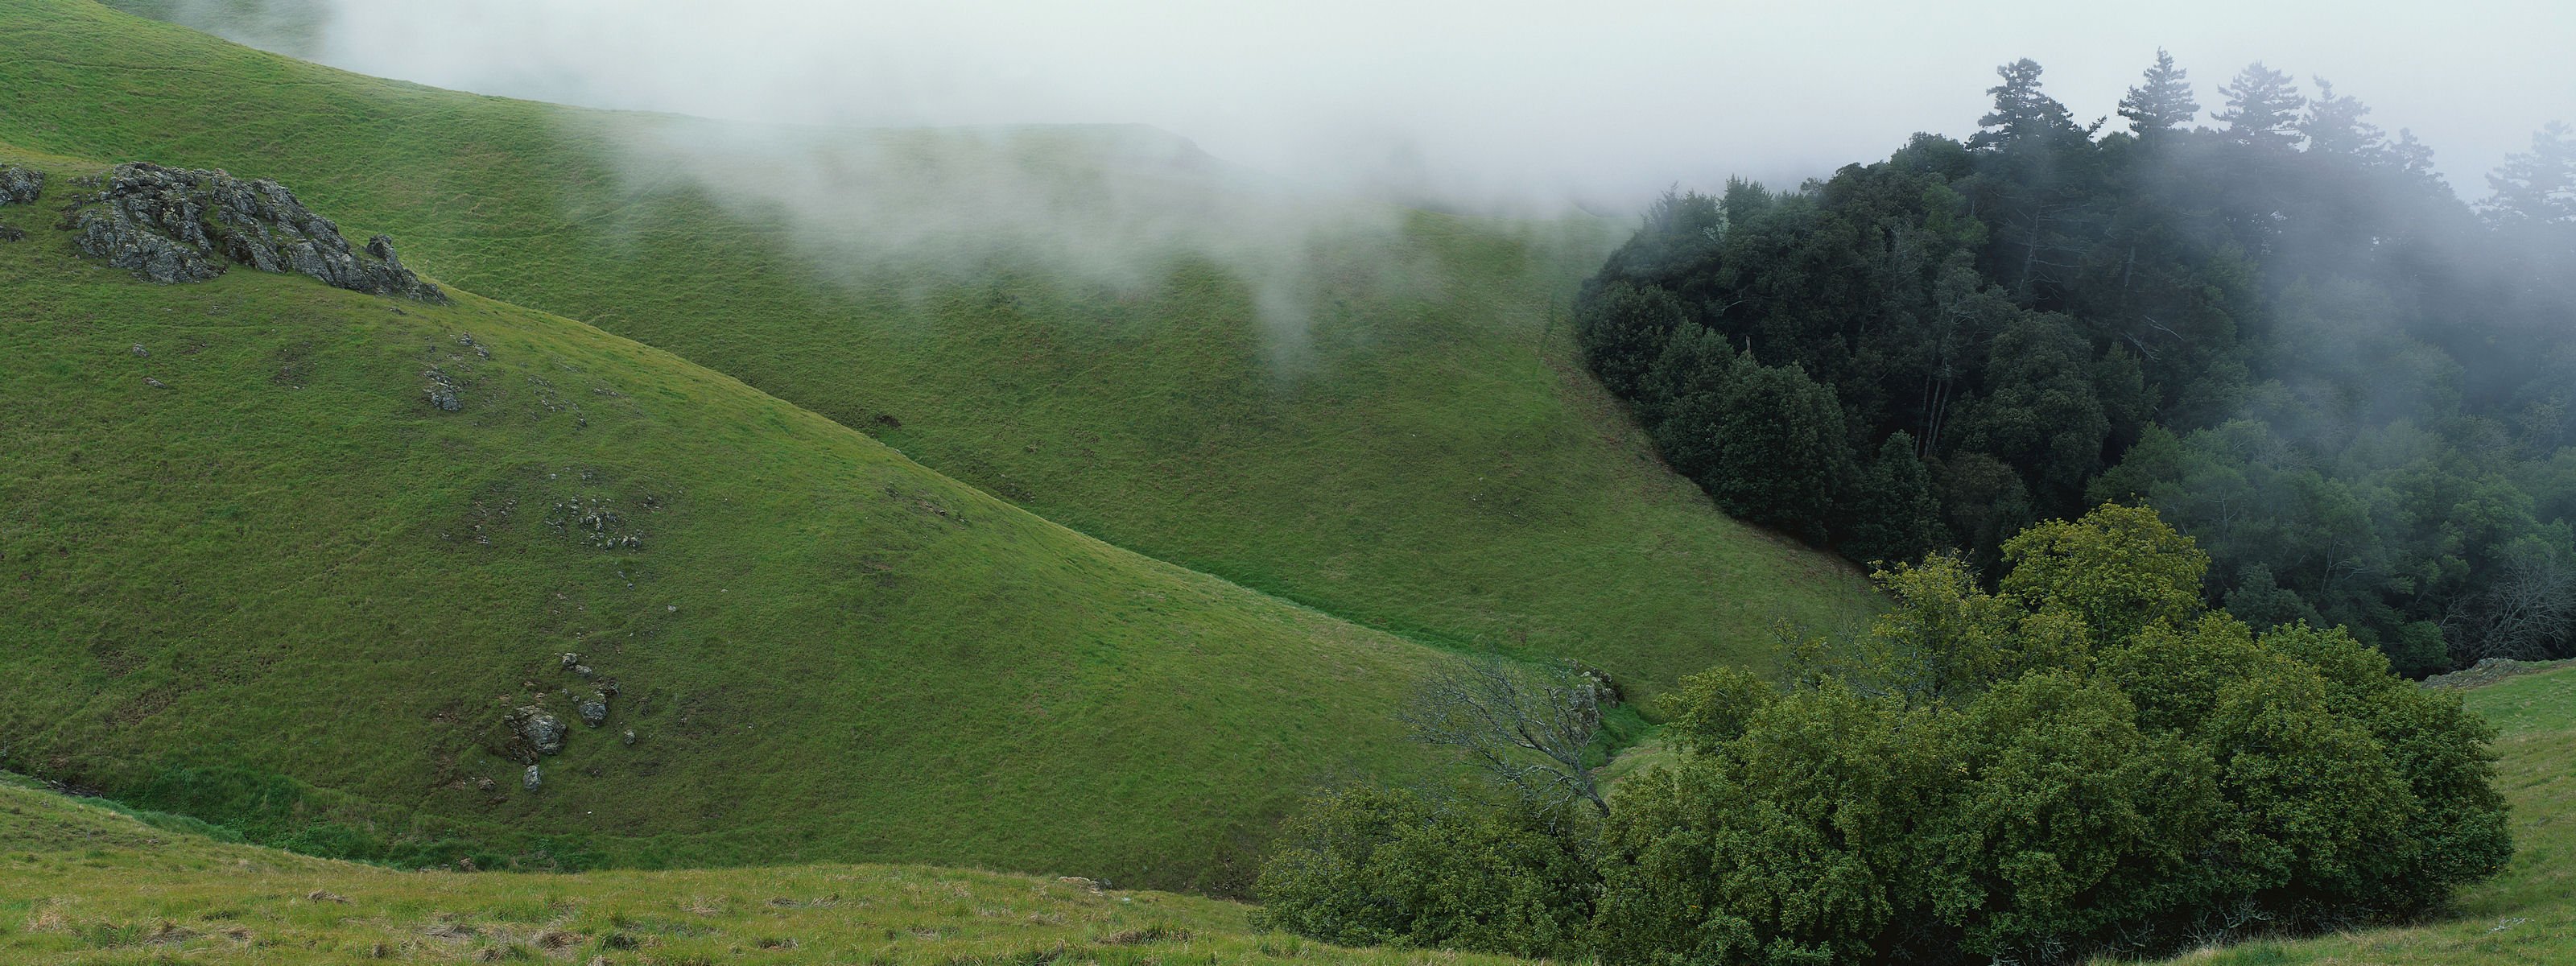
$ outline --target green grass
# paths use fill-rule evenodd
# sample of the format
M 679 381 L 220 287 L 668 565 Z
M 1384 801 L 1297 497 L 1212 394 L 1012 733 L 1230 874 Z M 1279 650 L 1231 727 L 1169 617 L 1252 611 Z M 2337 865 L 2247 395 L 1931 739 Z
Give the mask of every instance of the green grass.
M 74 799 L 0 782 L 0 958 L 12 963 L 339 963 L 363 960 L 666 963 L 1102 964 L 1215 963 L 1504 964 L 1511 960 L 1449 953 L 1345 949 L 1252 930 L 1242 905 L 1186 895 L 1090 888 L 1054 879 L 892 865 L 830 865 L 758 870 L 624 871 L 559 874 L 401 872 L 224 843 L 159 827 Z
M 1121 128 L 978 133 L 795 131 L 798 156 L 823 164 L 888 154 L 1040 173 L 1032 207 L 1084 206 L 1101 194 L 1167 191 L 1255 214 L 1196 227 L 1211 257 L 1164 259 L 1150 251 L 1151 233 L 1111 233 L 1094 254 L 1123 267 L 1114 284 L 1043 259 L 989 262 L 926 276 L 901 263 L 855 265 L 884 223 L 860 216 L 823 228 L 787 220 L 758 190 L 778 169 L 721 164 L 712 179 L 689 179 L 674 156 L 632 156 L 624 134 L 677 121 L 466 95 L 352 75 L 227 44 L 76 0 L 24 0 L 0 15 L 0 142 L 80 156 L 213 166 L 282 179 L 335 218 L 395 233 L 408 260 L 472 291 L 584 321 L 664 349 L 882 439 L 948 475 L 1121 547 L 1441 646 L 1580 656 L 1610 670 L 1641 697 L 1714 663 L 1766 661 L 1773 620 L 1847 627 L 1875 603 L 1851 567 L 1727 519 L 1651 457 L 1649 445 L 1573 360 L 1561 307 L 1626 226 L 1589 220 L 1529 224 L 1353 206 L 1325 213 L 1233 191 L 1222 172 L 1127 171 L 1118 152 L 1144 135 Z M 1272 336 L 1247 261 L 1281 278 L 1306 317 L 1294 339 Z M 1256 238 L 1280 204 L 1307 229 L 1309 244 Z M 780 132 L 715 126 L 688 135 L 697 144 Z
M 1424 776 L 1438 761 L 1404 739 L 1392 714 L 1411 684 L 1442 652 L 1101 543 L 923 468 L 859 433 L 678 358 L 574 322 L 458 292 L 452 308 L 375 298 L 243 269 L 203 285 L 155 286 L 75 255 L 50 205 L 0 207 L 30 237 L 0 250 L 0 515 L 0 767 L 104 787 L 139 806 L 197 815 L 260 841 L 408 865 L 453 862 L 643 866 L 862 859 L 989 866 L 1221 892 L 1241 888 L 1276 818 L 1309 786 L 1349 776 Z M 558 665 L 568 650 L 623 687 L 606 729 L 580 728 L 535 795 L 519 791 L 519 766 L 492 753 L 510 707 L 541 701 L 569 721 L 578 680 Z M 435 365 L 464 386 L 461 413 L 426 404 L 424 369 Z M 631 548 L 558 523 L 604 504 Z M 63 177 L 97 166 L 0 147 L 0 161 L 33 161 Z
M 2198 952 L 2175 962 L 2224 966 L 2283 964 L 2427 966 L 2504 963 L 2554 964 L 2576 962 L 2576 668 L 2515 678 L 2466 692 L 2467 703 L 2501 729 L 2497 786 L 2509 801 L 2516 854 L 2506 872 L 2465 892 L 2451 916 L 2421 925 L 2291 941 L 2258 941 Z

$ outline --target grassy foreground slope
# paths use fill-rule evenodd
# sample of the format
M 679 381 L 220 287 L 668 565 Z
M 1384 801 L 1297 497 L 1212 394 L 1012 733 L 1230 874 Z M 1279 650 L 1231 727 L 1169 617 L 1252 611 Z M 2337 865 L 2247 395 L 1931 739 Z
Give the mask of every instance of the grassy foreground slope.
M 945 473 L 1113 543 L 1376 626 L 1458 644 L 1585 656 L 1646 689 L 1722 660 L 1763 661 L 1772 620 L 1842 626 L 1874 604 L 1851 568 L 1727 519 L 1652 459 L 1647 443 L 1574 363 L 1558 307 L 1621 227 L 1592 222 L 1525 224 L 1381 209 L 1327 212 L 1238 190 L 1209 158 L 1132 131 L 1052 130 L 1015 135 L 773 130 L 553 107 L 370 79 L 252 50 L 78 0 L 22 0 L 0 13 L 0 141 L 88 157 L 145 158 L 280 178 L 338 217 L 395 233 L 409 256 L 475 292 L 586 321 L 670 351 L 882 439 Z M 1002 199 L 965 198 L 967 235 L 1028 220 L 1099 265 L 1069 267 L 1049 257 L 958 260 L 919 224 L 945 213 L 851 202 L 858 189 L 823 175 L 887 167 L 1001 172 Z M 1168 228 L 1206 252 L 1199 258 L 1154 247 Z M 937 267 L 878 259 L 890 245 Z M 1143 214 L 1100 200 L 1146 197 Z
M 1157 892 L 1105 892 L 1053 879 L 886 865 L 566 874 L 401 872 L 216 841 L 162 816 L 123 814 L 67 797 L 11 785 L 0 780 L 0 958 L 13 963 L 340 963 L 363 960 L 454 962 L 509 960 L 638 963 L 1013 963 L 1302 962 L 1503 964 L 1512 960 L 1457 954 L 1345 949 L 1251 931 L 1243 905 Z
M 2516 854 L 2506 872 L 2464 894 L 2453 918 L 2410 928 L 2374 930 L 2308 940 L 2251 942 L 2183 957 L 2179 962 L 2232 966 L 2262 964 L 2433 966 L 2511 963 L 2544 964 L 2576 962 L 2576 667 L 2510 679 L 2466 692 L 2466 703 L 2500 728 L 2497 786 L 2509 802 Z
M 376 298 L 243 268 L 204 284 L 159 287 L 75 255 L 54 211 L 74 176 L 103 166 L 0 148 L 0 161 L 31 161 L 55 174 L 46 204 L 0 206 L 0 222 L 28 233 L 0 250 L 0 542 L 0 768 L 100 786 L 143 806 L 194 814 L 322 852 L 415 862 L 528 857 L 637 864 L 856 859 L 980 865 L 1217 890 L 1240 887 L 1275 817 L 1308 785 L 1337 774 L 1416 775 L 1429 754 L 1401 739 L 1392 711 L 1437 651 L 1098 542 L 920 467 L 865 436 L 675 357 L 567 320 L 460 293 L 452 308 Z M 543 705 L 575 731 L 528 794 L 500 720 L 519 705 Z M 620 686 L 604 728 L 576 723 L 575 703 L 595 686 L 562 666 L 566 651 Z M 460 386 L 461 412 L 426 401 L 431 369 Z

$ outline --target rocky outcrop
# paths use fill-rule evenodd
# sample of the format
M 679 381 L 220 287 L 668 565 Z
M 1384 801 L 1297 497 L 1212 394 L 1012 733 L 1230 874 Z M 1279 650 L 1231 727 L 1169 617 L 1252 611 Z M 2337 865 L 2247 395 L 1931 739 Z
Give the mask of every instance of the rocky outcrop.
M 516 709 L 507 719 L 511 729 L 529 750 L 539 755 L 553 755 L 562 752 L 567 729 L 562 720 L 554 715 L 534 706 L 523 706 Z
M 80 251 L 158 283 L 204 282 L 241 263 L 267 272 L 303 274 L 339 288 L 443 304 L 449 301 L 442 291 L 402 266 L 388 236 L 376 235 L 361 249 L 353 248 L 334 223 L 308 210 L 286 187 L 267 179 L 241 180 L 221 170 L 182 170 L 146 163 L 121 164 L 105 178 L 102 190 L 79 201 L 65 216 Z
M 42 171 L 19 166 L 0 165 L 0 205 L 17 204 L 32 204 L 39 200 L 47 175 Z

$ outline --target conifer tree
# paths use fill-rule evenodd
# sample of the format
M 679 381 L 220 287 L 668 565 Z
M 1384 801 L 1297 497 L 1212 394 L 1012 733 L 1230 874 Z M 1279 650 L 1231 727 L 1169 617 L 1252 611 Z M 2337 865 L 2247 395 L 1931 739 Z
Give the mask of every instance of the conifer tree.
M 2226 124 L 2225 131 L 2237 142 L 2264 148 L 2287 150 L 2298 146 L 2300 114 L 2304 101 L 2288 74 L 2270 69 L 2256 61 L 2219 89 L 2225 97 L 2228 108 L 2214 116 Z
M 2070 135 L 2080 135 L 2083 129 L 2074 123 L 2066 106 L 2041 92 L 2041 66 L 2027 57 L 1995 69 L 2002 83 L 1986 91 L 1994 97 L 1994 110 L 1980 118 L 1981 131 L 1968 140 L 1970 149 L 1983 150 L 2049 146 Z
M 2178 67 L 2169 52 L 2159 48 L 2155 64 L 2145 71 L 2142 85 L 2129 88 L 2119 103 L 2118 114 L 2129 120 L 2133 131 L 2143 139 L 2180 129 L 2197 118 L 2201 106 L 2194 99 L 2186 70 Z
M 2552 122 L 2533 135 L 2531 152 L 2509 156 L 2505 164 L 2486 177 L 2494 195 L 2484 204 L 2490 218 L 2502 225 L 2530 226 L 2543 225 L 2576 225 L 2576 129 L 2563 122 Z
M 2335 95 L 2331 82 L 2316 76 L 2319 93 L 2308 105 L 2307 114 L 2299 121 L 2298 130 L 2307 137 L 2309 151 L 2367 162 L 2391 160 L 2385 135 L 2378 127 L 2362 119 L 2371 109 L 2353 97 Z

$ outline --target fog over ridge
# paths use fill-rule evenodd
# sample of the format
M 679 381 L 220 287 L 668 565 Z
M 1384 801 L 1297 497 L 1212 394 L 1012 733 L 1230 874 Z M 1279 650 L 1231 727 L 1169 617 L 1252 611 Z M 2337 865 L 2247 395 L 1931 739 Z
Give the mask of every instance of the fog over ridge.
M 1057 3 L 782 0 L 720 5 L 664 0 L 130 0 L 242 39 L 352 70 L 483 93 L 740 120 L 877 127 L 1087 123 L 1148 124 L 1190 138 L 1213 155 L 1299 181 L 1451 206 L 1529 210 L 1580 201 L 1598 210 L 1630 210 L 1668 184 L 1709 189 L 1735 173 L 1786 186 L 1850 162 L 1880 158 L 1919 129 L 1961 137 L 1974 130 L 1995 65 L 2027 55 L 2048 67 L 2047 90 L 2086 120 L 2106 115 L 2162 46 L 2191 71 L 2205 110 L 2221 106 L 2217 85 L 2252 60 L 2291 72 L 2310 94 L 2319 75 L 2370 105 L 2381 128 L 2413 130 L 2463 196 L 2484 197 L 2484 175 L 2549 119 L 2576 119 L 2576 62 L 2563 48 L 2576 31 L 2576 7 L 2528 0 L 2419 4 L 2182 2 L 2122 7 L 1986 1 L 1930 7 L 1879 0 L 1798 6 L 1635 0 L 1582 5 L 1511 2 Z M 275 25 L 240 16 L 244 8 L 269 10 Z

